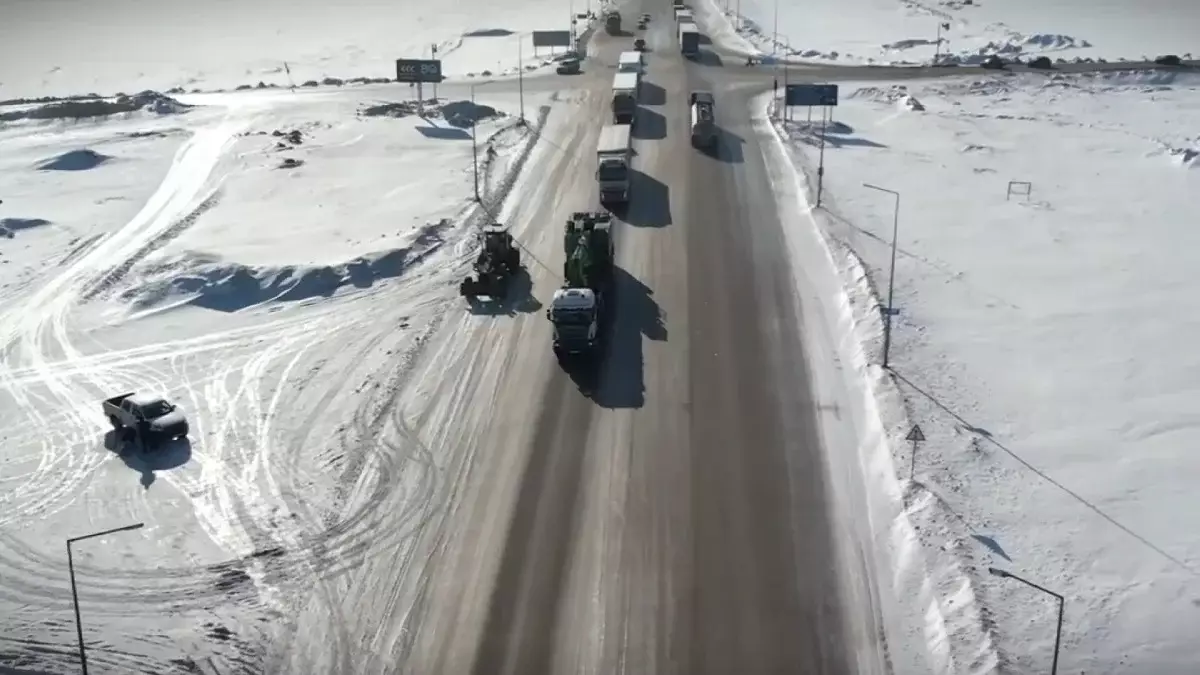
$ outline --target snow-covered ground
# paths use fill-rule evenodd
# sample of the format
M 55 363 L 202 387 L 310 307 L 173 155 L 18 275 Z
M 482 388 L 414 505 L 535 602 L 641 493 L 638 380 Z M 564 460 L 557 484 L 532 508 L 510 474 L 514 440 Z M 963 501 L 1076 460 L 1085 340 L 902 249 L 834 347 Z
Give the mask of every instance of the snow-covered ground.
M 372 0 L 347 0 L 336 4 L 314 0 L 210 0 L 194 3 L 111 0 L 81 3 L 68 0 L 3 0 L 0 9 L 0 100 L 44 96 L 64 96 L 96 93 L 103 95 L 152 89 L 214 90 L 262 83 L 283 86 L 333 78 L 394 78 L 396 58 L 431 58 L 435 46 L 446 76 L 514 72 L 519 60 L 530 66 L 552 56 L 547 47 L 534 54 L 531 31 L 569 30 L 572 14 L 599 10 L 599 0 L 523 0 L 519 3 L 463 3 L 448 5 L 404 1 L 383 3 Z
M 995 53 L 1007 58 L 1045 55 L 1053 59 L 1143 60 L 1165 54 L 1200 54 L 1200 41 L 1193 28 L 1200 24 L 1200 4 L 1186 0 L 822 0 L 794 3 L 765 0 L 698 0 L 726 14 L 744 38 L 738 46 L 800 60 L 853 63 L 896 64 L 929 63 L 939 54 L 946 59 L 970 64 Z
M 988 575 L 987 567 L 1003 568 L 1066 596 L 1061 672 L 1180 674 L 1197 672 L 1194 636 L 1200 601 L 1193 581 L 1200 566 L 1200 512 L 1195 493 L 1199 361 L 1190 346 L 1200 311 L 1193 284 L 1200 185 L 1200 79 L 1189 75 L 1117 73 L 1086 76 L 1006 76 L 893 84 L 842 84 L 842 100 L 825 132 L 823 208 L 814 211 L 851 288 L 858 329 L 873 363 L 879 363 L 893 216 L 892 196 L 863 186 L 865 182 L 901 193 L 891 374 L 868 369 L 892 443 L 891 457 L 863 456 L 864 468 L 891 502 L 889 544 L 898 560 L 897 586 L 929 599 L 927 635 L 936 673 L 1039 672 L 1048 668 L 1054 639 L 1055 601 L 1017 582 Z M 800 108 L 786 130 L 813 199 L 821 133 Z M 914 423 L 924 431 L 913 483 L 908 482 L 912 446 L 904 440 Z
M 408 381 L 405 370 L 433 338 L 471 251 L 471 234 L 483 214 L 473 202 L 471 119 L 477 119 L 480 190 L 491 205 L 503 196 L 550 102 L 546 93 L 525 92 L 528 127 L 517 123 L 517 95 L 480 89 L 475 106 L 461 98 L 425 106 L 425 117 L 415 116 L 407 86 L 147 98 L 136 111 L 76 119 L 77 109 L 0 107 L 0 303 L 0 594 L 0 670 L 5 666 L 62 672 L 76 668 L 64 538 L 140 521 L 146 528 L 78 544 L 74 558 L 93 665 L 105 672 L 160 672 L 199 665 L 223 673 L 258 650 L 277 596 L 313 592 L 299 564 L 350 564 L 337 545 L 361 547 L 349 529 L 371 517 L 344 487 L 377 475 L 365 436 L 378 431 L 374 418 Z M 174 399 L 191 418 L 191 438 L 153 455 L 120 452 L 98 407 L 102 398 L 133 389 L 156 389 Z M 386 467 L 388 492 L 417 490 L 430 467 L 418 460 Z M 316 419 L 343 420 L 339 429 L 314 423 Z M 330 535 L 331 513 L 344 516 Z

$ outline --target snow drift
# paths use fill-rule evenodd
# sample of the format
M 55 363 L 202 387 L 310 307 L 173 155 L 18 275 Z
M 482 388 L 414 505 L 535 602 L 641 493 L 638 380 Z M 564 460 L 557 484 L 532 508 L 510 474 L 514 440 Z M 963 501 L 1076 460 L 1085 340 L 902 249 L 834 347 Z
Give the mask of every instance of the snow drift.
M 88 98 L 57 101 L 0 113 L 0 122 L 11 122 L 25 120 L 77 119 L 99 117 L 143 111 L 159 115 L 177 114 L 185 112 L 193 107 L 164 94 L 149 90 L 133 95 L 120 94 L 111 98 Z

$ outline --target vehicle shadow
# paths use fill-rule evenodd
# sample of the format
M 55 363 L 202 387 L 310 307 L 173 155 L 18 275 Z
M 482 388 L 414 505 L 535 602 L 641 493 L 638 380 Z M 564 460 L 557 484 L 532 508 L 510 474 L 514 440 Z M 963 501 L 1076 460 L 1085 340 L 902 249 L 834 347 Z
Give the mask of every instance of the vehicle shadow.
M 191 460 L 192 449 L 191 442 L 187 437 L 165 442 L 153 449 L 144 449 L 136 442 L 123 440 L 117 430 L 109 430 L 104 437 L 105 448 L 116 453 L 126 466 L 140 474 L 140 483 L 146 490 L 155 482 L 155 472 L 177 469 Z
M 665 227 L 673 223 L 670 208 L 670 190 L 669 186 L 650 175 L 636 169 L 631 169 L 630 202 L 618 215 L 628 224 L 635 227 Z
M 739 135 L 723 127 L 717 127 L 718 142 L 715 148 L 716 152 L 712 156 L 719 161 L 732 164 L 740 164 L 745 162 L 744 151 L 745 140 Z
M 415 127 L 419 133 L 426 137 L 431 139 L 450 140 L 471 140 L 471 134 L 461 128 L 446 126 L 448 127 L 435 126 L 431 121 L 427 126 L 423 125 Z
M 656 341 L 666 341 L 668 334 L 661 311 L 648 286 L 618 266 L 614 271 L 609 323 L 603 328 L 607 333 L 606 349 L 602 359 L 595 363 L 567 366 L 569 375 L 582 392 L 598 406 L 611 409 L 638 408 L 645 406 L 643 337 Z
M 698 34 L 698 43 L 702 45 L 711 45 L 712 41 L 710 37 L 703 33 Z
M 658 106 L 666 104 L 666 92 L 664 88 L 658 85 L 648 81 L 643 81 L 641 85 L 641 91 L 640 102 L 643 105 Z
M 501 298 L 492 298 L 485 296 L 474 298 L 465 298 L 469 309 L 472 314 L 483 316 L 513 316 L 524 313 L 532 313 L 541 309 L 542 305 L 534 295 L 532 278 L 527 268 L 523 267 L 510 279 L 506 295 Z
M 886 148 L 886 145 L 859 136 L 849 135 L 854 133 L 849 126 L 839 122 L 827 123 L 823 131 L 819 121 L 810 123 L 806 121 L 785 123 L 785 128 L 790 139 L 812 146 L 819 146 L 823 140 L 827 147 L 835 149 L 846 147 Z
M 647 140 L 661 140 L 667 137 L 667 125 L 666 118 L 656 111 L 640 106 L 637 111 L 635 123 L 631 130 L 631 136 L 636 139 Z
M 691 60 L 700 65 L 710 67 L 723 67 L 723 61 L 717 53 L 711 50 L 702 50 Z

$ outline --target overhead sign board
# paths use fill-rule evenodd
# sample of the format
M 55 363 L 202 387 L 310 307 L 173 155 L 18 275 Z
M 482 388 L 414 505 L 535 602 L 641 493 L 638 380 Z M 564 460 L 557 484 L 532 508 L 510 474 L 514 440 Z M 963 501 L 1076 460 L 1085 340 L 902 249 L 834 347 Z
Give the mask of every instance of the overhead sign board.
M 832 84 L 788 84 L 785 93 L 785 105 L 790 106 L 804 107 L 809 106 L 836 106 L 838 102 L 838 85 Z
M 571 37 L 569 29 L 561 31 L 533 31 L 533 47 L 571 47 Z
M 420 83 L 440 82 L 444 79 L 442 75 L 441 61 L 434 59 L 396 59 L 397 82 Z

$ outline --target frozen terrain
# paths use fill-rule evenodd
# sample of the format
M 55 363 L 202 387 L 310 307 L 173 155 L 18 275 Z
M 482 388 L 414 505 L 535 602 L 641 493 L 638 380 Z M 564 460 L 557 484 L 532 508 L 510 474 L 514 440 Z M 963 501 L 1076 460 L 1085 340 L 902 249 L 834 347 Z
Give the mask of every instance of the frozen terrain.
M 66 0 L 2 0 L 0 8 L 0 99 L 141 91 L 145 89 L 222 89 L 261 83 L 281 86 L 359 77 L 394 78 L 396 58 L 430 58 L 435 46 L 446 76 L 512 72 L 520 61 L 532 66 L 551 56 L 547 47 L 533 54 L 531 31 L 570 29 L 571 14 L 599 9 L 598 0 L 524 0 L 518 4 L 471 3 L 449 6 L 415 2 L 382 3 L 365 0 L 338 2 L 262 0 L 250 3 L 233 0 L 212 0 L 201 3 L 155 2 L 124 0 L 79 3 Z
M 1067 597 L 1061 671 L 1095 673 L 1195 673 L 1194 633 L 1200 602 L 1194 579 L 1200 564 L 1200 524 L 1193 478 L 1200 469 L 1196 409 L 1199 361 L 1190 346 L 1200 308 L 1193 287 L 1195 215 L 1200 209 L 1200 81 L 1188 75 L 1120 73 L 1080 77 L 1004 76 L 907 84 L 842 84 L 842 100 L 824 134 L 825 192 L 815 218 L 829 237 L 854 295 L 858 328 L 873 364 L 879 362 L 893 211 L 892 196 L 862 186 L 864 182 L 900 192 L 901 197 L 891 373 L 869 369 L 892 440 L 892 458 L 864 457 L 864 467 L 892 497 L 890 543 L 906 563 L 897 580 L 931 578 L 928 639 L 940 673 L 1040 672 L 1049 665 L 1054 637 L 1055 601 L 1019 583 L 987 575 L 989 565 L 1008 570 Z M 785 129 L 813 200 L 821 131 L 800 108 Z M 908 481 L 912 445 L 904 440 L 914 423 L 924 430 L 913 483 Z
M 1193 28 L 1200 24 L 1200 5 L 1186 0 L 1050 0 L 859 0 L 789 3 L 770 0 L 702 0 L 724 12 L 740 29 L 741 47 L 800 60 L 848 63 L 897 64 L 929 63 L 937 56 L 970 64 L 993 54 L 1008 58 L 1046 55 L 1053 59 L 1147 60 L 1163 54 L 1200 53 L 1200 43 Z
M 62 673 L 77 668 L 63 539 L 138 521 L 146 528 L 78 544 L 75 561 L 91 663 L 99 672 L 226 672 L 255 665 L 282 598 L 314 592 L 305 573 L 353 564 L 369 547 L 388 543 L 361 539 L 383 498 L 420 504 L 431 476 L 428 457 L 379 466 L 371 451 L 403 386 L 421 386 L 406 374 L 419 351 L 429 346 L 471 251 L 471 232 L 487 216 L 473 201 L 472 123 L 479 148 L 480 193 L 493 210 L 507 191 L 548 110 L 547 95 L 525 92 L 528 125 L 519 124 L 517 96 L 479 90 L 476 105 L 460 98 L 427 104 L 419 117 L 406 86 L 171 97 L 148 94 L 133 112 L 77 118 L 78 109 L 1 106 L 0 147 L 0 382 L 0 666 Z M 99 410 L 101 398 L 134 389 L 156 389 L 175 400 L 191 419 L 191 437 L 151 456 L 119 447 Z M 367 503 L 346 487 L 383 481 L 387 483 Z

